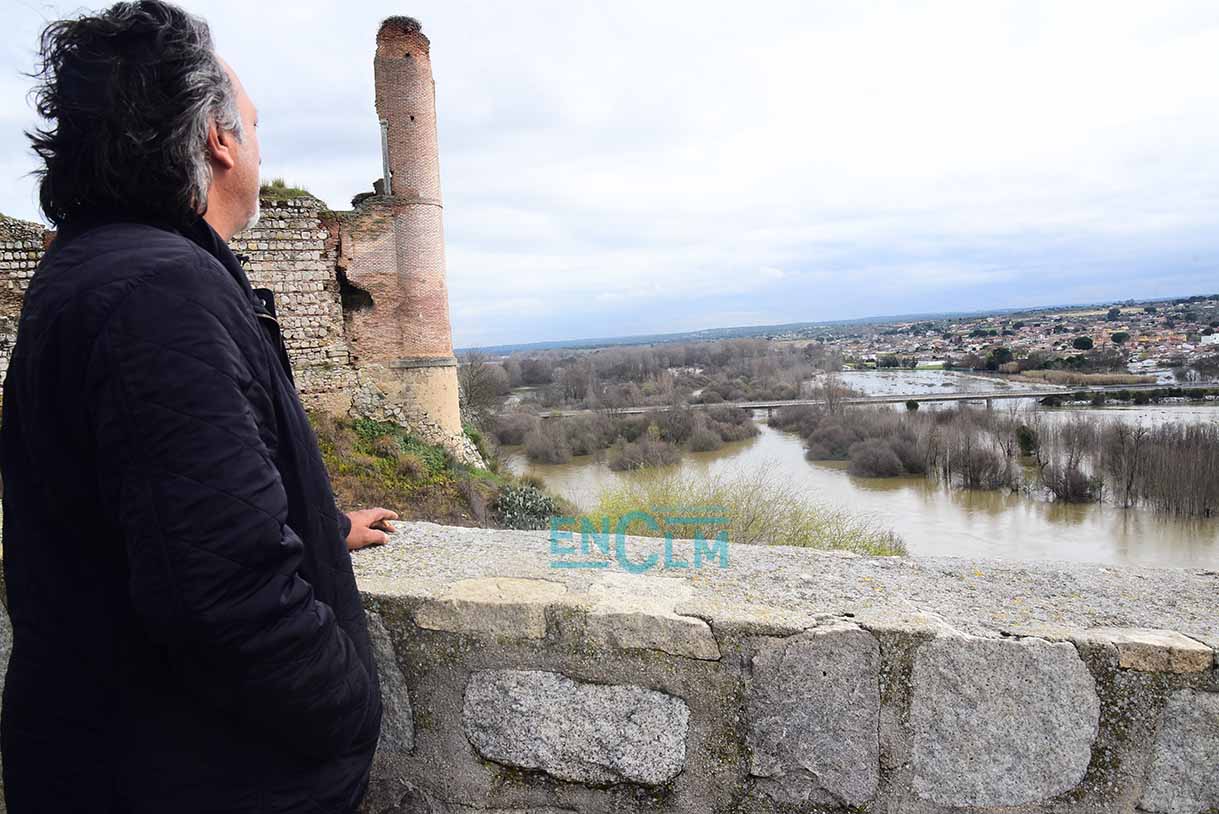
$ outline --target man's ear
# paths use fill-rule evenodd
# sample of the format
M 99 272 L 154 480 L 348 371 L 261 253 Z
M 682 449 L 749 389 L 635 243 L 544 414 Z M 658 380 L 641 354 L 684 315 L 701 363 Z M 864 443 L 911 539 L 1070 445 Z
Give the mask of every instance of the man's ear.
M 206 144 L 210 159 L 225 170 L 231 170 L 236 164 L 237 152 L 237 142 L 234 133 L 230 131 L 222 131 L 214 121 L 209 126 Z

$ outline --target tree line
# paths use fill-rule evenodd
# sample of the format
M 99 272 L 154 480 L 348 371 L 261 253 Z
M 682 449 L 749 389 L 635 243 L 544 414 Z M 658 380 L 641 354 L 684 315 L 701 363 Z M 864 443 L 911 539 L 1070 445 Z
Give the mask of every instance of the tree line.
M 1150 426 L 1081 415 L 1052 418 L 1043 414 L 961 408 L 928 412 L 905 412 L 872 408 L 853 408 L 831 411 L 817 407 L 794 406 L 775 411 L 770 425 L 797 433 L 804 439 L 809 460 L 844 460 L 852 474 L 864 477 L 927 476 L 960 488 L 1021 490 L 1064 502 L 1109 502 L 1122 507 L 1141 507 L 1178 515 L 1212 517 L 1219 511 L 1219 424 L 1177 423 Z

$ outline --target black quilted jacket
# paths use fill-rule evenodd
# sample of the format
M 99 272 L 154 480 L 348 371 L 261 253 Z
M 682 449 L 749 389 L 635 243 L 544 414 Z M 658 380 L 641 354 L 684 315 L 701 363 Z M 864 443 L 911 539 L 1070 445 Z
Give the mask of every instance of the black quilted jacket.
M 236 257 L 202 218 L 189 227 L 97 217 L 65 226 L 47 253 L 28 288 L 3 393 L 0 458 L 3 487 L 3 566 L 15 640 L 4 688 L 0 742 L 9 814 L 36 812 L 350 812 L 364 795 L 383 710 L 365 620 L 344 540 L 350 522 L 337 510 L 314 436 L 298 399 L 267 289 L 253 290 Z

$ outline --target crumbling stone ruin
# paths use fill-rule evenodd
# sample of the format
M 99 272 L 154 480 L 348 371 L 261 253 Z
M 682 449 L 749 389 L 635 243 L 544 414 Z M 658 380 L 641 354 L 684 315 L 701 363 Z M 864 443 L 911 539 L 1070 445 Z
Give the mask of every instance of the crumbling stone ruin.
M 357 194 L 351 211 L 336 212 L 308 193 L 273 191 L 263 196 L 261 219 L 255 228 L 235 235 L 230 246 L 244 259 L 252 285 L 274 290 L 277 313 L 302 401 L 307 408 L 398 423 L 426 442 L 446 446 L 461 461 L 481 466 L 480 456 L 462 430 L 448 306 L 434 90 L 429 41 L 415 19 L 393 16 L 383 22 L 377 34 L 374 67 L 377 112 L 380 118 L 384 172 L 371 193 Z M 0 375 L 7 367 L 24 293 L 44 250 L 55 237 L 41 225 L 0 216 Z

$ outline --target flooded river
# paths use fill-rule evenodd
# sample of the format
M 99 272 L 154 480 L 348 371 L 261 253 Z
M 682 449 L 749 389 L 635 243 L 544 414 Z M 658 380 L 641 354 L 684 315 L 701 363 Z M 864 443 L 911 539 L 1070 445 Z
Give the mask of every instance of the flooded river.
M 1100 563 L 1175 566 L 1219 566 L 1219 520 L 1194 521 L 1160 516 L 1145 510 L 1124 510 L 1104 504 L 1056 504 L 1017 494 L 954 489 L 924 477 L 858 478 L 846 474 L 844 462 L 807 462 L 800 437 L 767 427 L 762 416 L 759 436 L 709 453 L 687 453 L 677 466 L 682 472 L 730 475 L 760 466 L 806 492 L 812 500 L 867 516 L 898 533 L 914 555 L 1074 560 Z M 614 472 L 590 455 L 559 466 L 529 463 L 522 451 L 511 451 L 505 460 L 510 471 L 539 476 L 551 490 L 587 510 L 605 487 L 634 474 Z M 1219 406 L 1145 406 L 1040 411 L 1050 421 L 1078 413 L 1125 421 L 1219 421 Z M 931 370 L 893 373 L 930 382 L 951 375 Z M 865 374 L 850 376 L 847 383 L 859 390 Z

